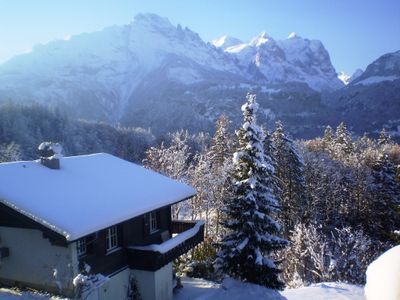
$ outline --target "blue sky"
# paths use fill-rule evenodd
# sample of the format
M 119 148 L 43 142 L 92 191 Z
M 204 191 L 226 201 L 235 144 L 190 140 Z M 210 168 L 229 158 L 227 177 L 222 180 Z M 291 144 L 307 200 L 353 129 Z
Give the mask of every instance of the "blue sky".
M 0 63 L 13 55 L 26 51 L 36 44 L 43 43 L 70 35 L 99 30 L 110 25 L 129 23 L 137 13 L 150 12 L 169 18 L 172 23 L 188 27 L 199 34 L 207 42 L 226 33 L 246 41 L 264 30 L 275 39 L 284 39 L 293 31 L 304 37 L 321 40 L 330 53 L 332 61 L 337 70 L 351 73 L 358 67 L 364 68 L 371 62 L 384 53 L 400 50 L 400 0 L 250 0 L 160 0 L 156 1 L 150 0 L 135 1 L 129 0 L 0 0 Z

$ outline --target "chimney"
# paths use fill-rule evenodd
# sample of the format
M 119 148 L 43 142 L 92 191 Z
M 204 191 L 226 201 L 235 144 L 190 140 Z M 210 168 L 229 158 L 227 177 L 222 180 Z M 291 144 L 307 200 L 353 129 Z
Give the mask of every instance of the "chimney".
M 51 169 L 60 169 L 60 159 L 62 156 L 62 147 L 59 143 L 47 142 L 43 142 L 38 146 L 38 151 L 40 156 L 40 160 L 41 164 Z

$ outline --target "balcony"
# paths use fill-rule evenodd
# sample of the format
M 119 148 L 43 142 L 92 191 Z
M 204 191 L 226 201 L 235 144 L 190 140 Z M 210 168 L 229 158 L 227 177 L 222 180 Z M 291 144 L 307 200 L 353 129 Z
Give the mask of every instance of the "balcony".
M 157 270 L 171 262 L 203 241 L 204 237 L 204 221 L 184 221 L 172 220 L 172 234 L 177 233 L 177 235 L 166 241 L 160 244 L 155 244 L 143 246 L 131 246 L 127 248 L 128 252 L 128 260 L 130 268 L 142 270 L 153 271 Z

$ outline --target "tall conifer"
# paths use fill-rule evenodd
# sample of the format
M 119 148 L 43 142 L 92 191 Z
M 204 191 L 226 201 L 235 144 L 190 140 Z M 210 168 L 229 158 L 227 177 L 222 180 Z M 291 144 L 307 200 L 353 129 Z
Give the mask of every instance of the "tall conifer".
M 271 255 L 275 251 L 280 250 L 286 246 L 287 241 L 277 236 L 280 231 L 280 226 L 274 218 L 279 210 L 279 202 L 275 195 L 274 167 L 269 163 L 272 161 L 271 154 L 264 151 L 265 136 L 257 125 L 255 116 L 258 106 L 254 95 L 248 95 L 246 103 L 242 107 L 244 122 L 242 126 L 236 133 L 239 142 L 239 146 L 233 157 L 233 169 L 234 197 L 228 201 L 224 210 L 226 217 L 224 224 L 229 233 L 222 238 L 221 248 L 216 261 L 216 266 L 225 273 L 239 279 L 259 284 L 275 289 L 281 289 L 285 286 L 279 279 L 277 275 L 281 272 Z

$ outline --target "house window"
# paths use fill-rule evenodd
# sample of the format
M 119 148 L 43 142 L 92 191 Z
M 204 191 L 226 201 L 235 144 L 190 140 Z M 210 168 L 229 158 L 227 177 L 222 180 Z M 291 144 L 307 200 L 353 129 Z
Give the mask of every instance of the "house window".
M 149 217 L 150 227 L 150 233 L 153 233 L 158 230 L 157 217 L 157 213 L 155 212 L 151 212 Z
M 106 251 L 109 251 L 114 249 L 118 247 L 118 233 L 117 226 L 113 226 L 107 229 L 106 238 Z
M 86 254 L 87 252 L 87 243 L 86 238 L 82 238 L 77 241 L 77 252 L 78 256 L 82 256 Z

